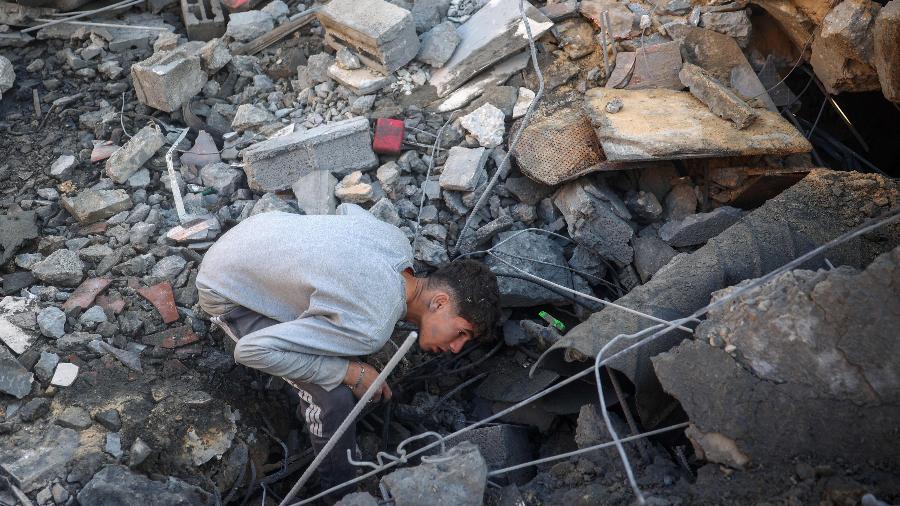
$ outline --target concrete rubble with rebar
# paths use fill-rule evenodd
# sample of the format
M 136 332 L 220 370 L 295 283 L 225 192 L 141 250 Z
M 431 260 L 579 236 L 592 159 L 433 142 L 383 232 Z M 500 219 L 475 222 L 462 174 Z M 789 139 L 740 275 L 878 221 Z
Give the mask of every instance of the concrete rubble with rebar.
M 389 345 L 365 359 L 385 375 L 395 399 L 359 410 L 357 472 L 327 497 L 345 506 L 387 504 L 900 504 L 900 344 L 900 188 L 895 125 L 900 124 L 900 0 L 580 0 L 274 0 L 28 1 L 0 3 L 0 504 L 308 504 L 325 496 L 314 478 L 316 462 L 289 385 L 234 363 L 231 341 L 198 306 L 197 268 L 214 240 L 242 220 L 259 213 L 332 214 L 339 203 L 353 202 L 403 231 L 413 246 L 416 272 L 427 273 L 461 257 L 482 260 L 498 276 L 503 314 L 494 343 L 471 343 L 457 355 L 431 356 L 413 346 L 410 326 L 399 322 Z M 375 130 L 378 119 L 403 120 L 402 139 Z

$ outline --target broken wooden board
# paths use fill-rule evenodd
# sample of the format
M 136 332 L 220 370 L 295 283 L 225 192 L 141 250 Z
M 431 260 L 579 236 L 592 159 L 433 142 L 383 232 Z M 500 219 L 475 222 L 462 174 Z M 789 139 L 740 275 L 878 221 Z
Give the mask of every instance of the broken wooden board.
M 753 124 L 742 130 L 737 130 L 727 121 L 716 116 L 701 102 L 689 93 L 664 89 L 626 90 L 595 88 L 585 93 L 585 111 L 591 120 L 607 159 L 611 161 L 630 161 L 731 156 L 780 155 L 809 152 L 813 147 L 794 127 L 779 115 L 767 110 L 757 109 L 759 116 Z M 606 104 L 617 97 L 624 104 L 619 112 L 612 114 L 606 112 Z
M 678 75 L 682 65 L 682 59 L 680 51 L 680 43 L 674 41 L 641 48 L 635 52 L 621 52 L 616 57 L 616 65 L 605 86 L 609 88 L 628 89 L 664 88 L 676 90 L 681 90 L 685 88 Z

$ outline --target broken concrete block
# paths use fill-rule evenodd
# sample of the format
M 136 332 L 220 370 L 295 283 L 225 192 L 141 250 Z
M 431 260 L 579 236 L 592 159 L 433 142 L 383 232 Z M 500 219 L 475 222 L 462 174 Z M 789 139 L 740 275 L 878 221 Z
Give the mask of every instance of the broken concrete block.
M 703 244 L 711 238 L 716 236 L 735 223 L 742 217 L 742 211 L 732 207 L 724 206 L 707 213 L 692 214 L 682 219 L 665 223 L 659 230 L 659 237 L 673 247 L 682 247 Z
M 272 17 L 269 13 L 258 10 L 230 13 L 225 35 L 239 42 L 248 42 L 260 36 L 270 32 L 274 29 L 274 21 Z
M 673 248 L 662 240 L 654 236 L 644 237 L 634 237 L 633 243 L 634 253 L 634 267 L 644 284 L 651 279 L 653 275 L 668 263 L 677 253 Z
M 364 64 L 386 74 L 390 74 L 408 63 L 415 57 L 419 49 L 419 41 L 410 12 L 383 0 L 335 0 L 324 6 L 316 15 L 326 31 L 325 42 L 337 50 L 346 47 L 356 53 Z
M 611 38 L 615 40 L 621 40 L 630 38 L 633 28 L 636 32 L 636 16 L 626 5 L 615 0 L 583 0 L 580 4 L 579 9 L 582 15 L 587 18 L 598 28 L 600 28 L 605 25 L 602 18 L 603 12 L 608 12 L 609 22 L 610 26 L 608 28 Z M 612 39 L 608 42 L 612 43 Z
M 505 130 L 505 116 L 500 109 L 489 103 L 486 103 L 474 111 L 460 118 L 460 123 L 471 135 L 477 139 L 481 146 L 492 148 L 497 146 L 502 143 Z
M 420 0 L 413 3 L 411 13 L 416 30 L 420 33 L 427 32 L 439 24 L 447 15 L 450 4 L 450 0 Z
M 105 165 L 106 174 L 114 181 L 120 184 L 124 183 L 146 163 L 165 144 L 166 138 L 154 122 L 144 127 L 135 134 L 125 145 L 110 156 Z
M 356 170 L 364 170 L 376 167 L 379 161 L 372 149 L 368 122 L 365 118 L 357 117 L 333 123 L 271 139 L 256 144 L 243 151 L 244 168 L 250 188 L 259 191 L 279 191 L 289 188 L 303 176 L 315 170 L 329 171 L 342 176 Z
M 26 241 L 37 238 L 39 233 L 37 218 L 35 211 L 21 211 L 17 212 L 6 212 L 0 215 L 0 265 L 5 264 L 16 252 L 21 245 Z
M 343 68 L 336 64 L 329 66 L 327 72 L 328 76 L 347 88 L 355 95 L 366 95 L 374 93 L 391 84 L 393 80 L 391 76 L 382 74 L 367 67 L 351 70 Z
M 495 244 L 507 239 L 511 239 L 494 250 L 504 261 L 541 278 L 572 288 L 574 284 L 572 273 L 567 269 L 557 267 L 553 265 L 566 265 L 562 246 L 555 242 L 548 236 L 531 231 L 520 233 L 512 231 L 498 234 L 494 239 Z M 563 303 L 566 299 L 555 292 L 547 289 L 542 286 L 523 279 L 504 276 L 505 273 L 520 275 L 518 271 L 491 256 L 486 259 L 486 263 L 497 276 L 500 293 L 500 302 L 503 307 L 528 307 L 544 304 Z M 530 261 L 526 259 L 534 259 L 542 263 Z M 518 234 L 511 240 L 513 234 Z
M 435 68 L 440 68 L 448 61 L 455 51 L 461 40 L 454 24 L 448 21 L 446 21 L 432 28 L 421 36 L 421 44 L 416 59 Z
M 72 197 L 64 195 L 61 199 L 61 204 L 80 224 L 87 225 L 111 217 L 118 213 L 132 208 L 133 204 L 130 196 L 123 190 L 99 190 L 87 189 Z
M 50 176 L 62 180 L 70 178 L 73 172 L 73 169 L 76 164 L 76 160 L 74 156 L 70 155 L 61 155 L 51 164 L 50 171 Z
M 15 74 L 13 65 L 6 57 L 0 56 L 0 98 L 2 98 L 3 93 L 12 88 L 16 76 Z
M 200 92 L 207 80 L 207 75 L 202 69 L 200 56 L 192 54 L 177 50 L 157 52 L 150 57 L 131 66 L 131 71 L 135 92 L 140 103 L 165 112 L 172 112 L 178 110 L 182 105 Z
M 61 249 L 52 253 L 48 257 L 34 265 L 31 270 L 35 277 L 45 283 L 61 286 L 73 287 L 78 285 L 82 281 L 85 268 L 84 264 L 78 256 L 77 252 L 66 249 Z
M 425 457 L 420 465 L 395 471 L 382 478 L 381 482 L 386 486 L 397 506 L 409 506 L 427 504 L 434 504 L 468 506 L 479 506 L 483 504 L 484 489 L 486 485 L 488 467 L 477 446 L 469 442 L 463 442 L 447 451 L 446 455 L 434 458 L 433 463 Z
M 517 119 L 525 115 L 535 97 L 535 92 L 527 88 L 519 87 L 518 92 L 517 100 L 514 106 L 512 114 L 512 119 Z
M 601 191 L 591 183 L 584 180 L 577 180 L 562 187 L 554 198 L 554 203 L 564 216 L 570 235 L 575 242 L 591 249 L 598 255 L 623 265 L 631 263 L 633 256 L 633 251 L 629 243 L 633 235 L 633 230 L 623 218 L 621 211 L 616 211 L 619 203 L 623 209 L 625 203 L 605 201 L 597 196 Z
M 343 202 L 362 204 L 372 201 L 374 194 L 374 187 L 370 184 L 362 181 L 363 174 L 358 170 L 344 177 L 335 187 L 334 195 Z
M 79 368 L 76 364 L 70 363 L 59 363 L 50 381 L 51 385 L 67 387 L 73 384 L 78 375 Z
M 243 178 L 243 172 L 224 163 L 220 162 L 206 165 L 201 169 L 199 175 L 203 185 L 215 189 L 218 194 L 224 197 L 230 197 L 238 188 Z
M 858 92 L 880 89 L 878 74 L 873 66 L 874 48 L 874 24 L 880 5 L 870 0 L 844 0 L 825 16 L 811 46 L 810 65 L 831 95 L 846 91 Z
M 275 120 L 274 116 L 266 110 L 254 104 L 241 104 L 237 109 L 231 124 L 233 130 L 240 133 L 250 129 L 257 128 Z
M 3 462 L 0 466 L 5 476 L 9 477 L 10 481 L 27 494 L 47 486 L 53 481 L 65 478 L 67 465 L 74 457 L 79 445 L 79 434 L 74 430 L 52 425 L 44 431 L 31 431 L 27 434 L 9 434 L 5 436 L 11 443 L 4 452 Z
M 705 28 L 727 35 L 735 39 L 741 47 L 747 47 L 749 43 L 752 30 L 751 22 L 746 9 L 722 12 L 706 12 L 701 15 L 701 25 Z
M 689 88 L 692 94 L 709 107 L 712 112 L 721 118 L 729 120 L 739 129 L 747 128 L 755 119 L 757 114 L 742 99 L 715 79 L 700 67 L 689 63 L 684 63 L 679 73 L 679 77 L 682 83 Z
M 484 147 L 473 149 L 455 146 L 450 148 L 447 160 L 440 175 L 439 184 L 443 189 L 458 191 L 473 191 L 488 177 L 484 167 L 490 154 Z
M 336 209 L 335 188 L 338 181 L 329 171 L 314 170 L 300 178 L 297 182 L 292 185 L 292 189 L 297 200 L 299 208 L 308 215 L 334 214 Z
M 21 399 L 30 393 L 33 379 L 33 374 L 27 371 L 15 357 L 9 352 L 5 346 L 0 346 L 0 392 L 11 395 L 19 399 Z
M 874 65 L 877 71 L 883 94 L 889 100 L 893 102 L 900 102 L 900 43 L 900 0 L 892 0 L 883 6 L 876 17 L 874 32 Z
M 120 465 L 107 465 L 97 472 L 77 494 L 78 504 L 192 504 L 209 506 L 215 503 L 211 495 L 203 490 L 173 477 L 168 477 L 166 481 L 155 481 L 142 474 L 130 471 L 127 467 Z
M 191 41 L 207 41 L 222 36 L 226 30 L 226 22 L 220 0 L 181 0 L 181 11 L 188 37 Z
M 531 445 L 529 441 L 527 428 L 505 424 L 488 427 L 477 428 L 448 442 L 453 444 L 461 440 L 467 441 L 477 446 L 489 469 L 499 469 L 509 467 L 532 460 Z M 502 482 L 506 481 L 518 484 L 524 484 L 534 476 L 534 468 L 525 468 L 496 477 Z
M 518 0 L 491 0 L 467 21 L 456 29 L 461 41 L 453 55 L 445 65 L 431 74 L 430 82 L 436 89 L 439 97 L 443 97 L 461 86 L 475 75 L 507 56 L 513 54 L 528 44 L 528 37 L 521 19 Z M 525 2 L 526 15 L 535 41 L 554 24 L 530 3 Z

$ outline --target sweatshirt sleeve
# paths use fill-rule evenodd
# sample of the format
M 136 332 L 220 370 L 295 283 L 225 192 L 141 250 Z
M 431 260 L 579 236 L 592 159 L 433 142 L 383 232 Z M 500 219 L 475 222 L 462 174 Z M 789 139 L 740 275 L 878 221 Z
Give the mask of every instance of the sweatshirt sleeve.
M 349 328 L 338 327 L 326 318 L 318 316 L 309 316 L 267 327 L 242 337 L 235 348 L 234 357 L 236 362 L 272 375 L 294 380 L 317 384 L 330 391 L 342 383 L 349 365 L 349 360 L 342 357 L 366 355 L 373 352 L 371 337 Z

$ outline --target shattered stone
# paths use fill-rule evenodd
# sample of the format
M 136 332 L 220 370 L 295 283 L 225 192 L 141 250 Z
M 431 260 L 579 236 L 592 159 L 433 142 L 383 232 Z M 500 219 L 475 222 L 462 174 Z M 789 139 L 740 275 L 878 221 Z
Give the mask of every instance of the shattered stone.
M 96 473 L 93 477 L 77 495 L 78 504 L 153 504 L 161 506 L 178 506 L 188 504 L 202 506 L 211 506 L 216 503 L 210 494 L 199 488 L 173 477 L 169 477 L 165 482 L 152 480 L 145 475 L 136 473 L 121 465 L 108 465 Z
M 716 236 L 735 223 L 739 221 L 743 213 L 738 209 L 732 207 L 724 206 L 707 213 L 699 213 L 690 215 L 680 220 L 667 222 L 659 229 L 659 237 L 673 247 L 682 247 L 703 244 L 711 238 Z
M 109 158 L 105 164 L 106 174 L 117 183 L 124 183 L 148 161 L 165 143 L 166 139 L 156 124 L 149 124 L 140 130 L 120 149 Z
M 664 202 L 664 215 L 668 221 L 676 221 L 681 220 L 695 213 L 698 203 L 696 194 L 691 184 L 675 184 L 666 195 Z
M 876 69 L 884 96 L 889 100 L 896 103 L 900 102 L 900 47 L 897 43 L 900 38 L 900 1 L 891 0 L 881 8 L 875 20 L 874 33 L 873 64 Z
M 746 9 L 723 12 L 706 12 L 701 15 L 701 25 L 705 28 L 727 35 L 735 39 L 741 47 L 746 47 L 749 45 L 752 28 L 751 22 Z
M 353 70 L 361 68 L 361 64 L 358 57 L 351 51 L 345 47 L 343 47 L 337 51 L 335 59 L 336 59 L 336 65 L 345 70 Z
M 334 196 L 344 202 L 362 204 L 371 201 L 374 195 L 374 187 L 370 184 L 362 181 L 363 175 L 361 171 L 356 171 L 344 177 L 335 187 Z
M 216 144 L 212 136 L 202 129 L 198 134 L 193 146 L 185 153 L 181 153 L 180 160 L 183 165 L 191 166 L 201 168 L 221 161 Z
M 443 189 L 458 191 L 473 191 L 488 177 L 484 167 L 490 154 L 484 147 L 472 149 L 455 146 L 450 148 L 447 160 L 440 175 L 439 184 Z
M 389 75 L 385 75 L 367 67 L 355 69 L 345 69 L 335 64 L 328 67 L 327 74 L 328 76 L 347 88 L 355 95 L 365 95 L 372 94 L 388 86 L 393 82 L 393 78 Z
M 61 155 L 51 164 L 50 171 L 50 175 L 55 178 L 62 180 L 68 179 L 72 176 L 74 167 L 76 164 L 76 158 L 71 155 Z
M 450 0 L 420 0 L 413 3 L 411 13 L 416 30 L 420 33 L 425 33 L 437 26 L 446 17 L 450 4 Z
M 489 469 L 497 469 L 506 468 L 532 460 L 527 430 L 521 427 L 507 424 L 500 424 L 489 427 L 484 427 L 472 430 L 462 436 L 450 440 L 450 445 L 459 440 L 464 440 L 477 446 L 486 464 Z M 534 471 L 527 468 L 509 473 L 504 476 L 512 482 L 522 484 L 528 482 L 534 475 Z
M 30 305 L 27 299 L 22 299 L 10 297 L 5 297 L 0 303 L 0 341 L 16 354 L 20 355 L 30 348 L 38 336 L 29 330 L 34 330 L 35 322 L 34 312 L 30 310 Z
M 631 194 L 627 197 L 625 203 L 629 210 L 639 219 L 649 222 L 656 221 L 662 215 L 663 209 L 655 194 L 646 192 L 642 190 L 638 192 Z
M 263 213 L 277 211 L 296 214 L 297 210 L 292 204 L 275 193 L 270 192 L 263 195 L 253 206 L 250 215 L 252 216 Z
M 517 100 L 514 106 L 512 114 L 512 119 L 517 119 L 525 115 L 528 109 L 532 103 L 535 97 L 535 92 L 525 87 L 519 87 L 518 92 Z
M 282 136 L 258 143 L 245 150 L 243 155 L 245 164 L 244 168 L 250 188 L 259 191 L 277 191 L 288 189 L 303 176 L 315 170 L 328 171 L 342 176 L 354 171 L 371 169 L 378 165 L 378 159 L 371 147 L 371 139 L 368 122 L 365 118 L 357 117 Z
M 239 42 L 248 42 L 260 36 L 270 32 L 274 29 L 274 21 L 272 17 L 268 12 L 257 10 L 250 10 L 252 11 L 230 13 L 225 35 Z
M 244 176 L 242 171 L 222 162 L 207 164 L 201 168 L 199 174 L 201 181 L 204 186 L 215 189 L 217 194 L 227 198 L 231 196 L 240 186 Z
M 118 432 L 122 427 L 120 415 L 115 409 L 110 409 L 108 410 L 98 412 L 94 417 L 97 422 L 111 432 Z
M 482 505 L 487 478 L 487 465 L 480 453 L 478 447 L 469 442 L 463 442 L 447 451 L 447 455 L 437 459 L 432 463 L 425 459 L 423 465 L 397 470 L 381 479 L 389 491 L 397 506 L 410 506 L 424 504 L 470 506 Z
M 65 476 L 66 466 L 72 459 L 79 446 L 79 435 L 75 430 L 52 425 L 42 434 L 23 434 L 19 437 L 27 439 L 12 447 L 17 448 L 5 454 L 0 460 L 0 467 L 13 483 L 25 492 L 29 493 L 45 486 L 52 480 Z
M 546 236 L 532 231 L 526 232 L 504 232 L 497 235 L 494 240 L 495 244 L 510 239 L 494 250 L 502 260 L 531 274 L 564 286 L 572 287 L 574 282 L 570 271 L 563 267 L 566 263 L 562 247 Z M 491 256 L 485 262 L 497 276 L 501 305 L 505 307 L 529 307 L 544 304 L 564 303 L 567 299 L 563 298 L 557 293 L 527 280 L 504 275 L 520 275 L 520 272 Z
M 65 387 L 69 386 L 74 382 L 78 375 L 79 368 L 76 364 L 68 363 L 59 363 L 56 368 L 50 381 L 51 385 Z
M 668 263 L 677 253 L 670 245 L 657 237 L 652 236 L 648 237 L 643 237 L 639 236 L 634 238 L 633 242 L 634 254 L 634 267 L 644 284 L 651 279 L 653 275 Z
M 45 383 L 50 381 L 60 359 L 58 354 L 42 351 L 39 359 L 33 369 L 35 377 L 41 382 Z
M 63 427 L 80 431 L 89 428 L 92 424 L 90 414 L 83 408 L 76 406 L 68 406 L 57 418 L 55 423 Z
M 592 248 L 597 254 L 625 265 L 632 263 L 633 251 L 629 243 L 634 232 L 620 214 L 625 204 L 620 202 L 608 202 L 596 197 L 599 191 L 593 184 L 579 180 L 562 187 L 555 196 L 554 203 L 560 209 L 567 223 L 569 234 L 576 243 Z
M 433 27 L 421 36 L 421 44 L 416 59 L 435 68 L 441 68 L 451 58 L 461 40 L 454 24 L 448 21 L 446 21 Z
M 152 452 L 152 449 L 139 437 L 137 437 L 131 447 L 129 454 L 129 467 L 136 467 L 143 463 Z
M 743 129 L 750 125 L 756 118 L 756 112 L 734 93 L 716 80 L 708 73 L 701 68 L 690 63 L 684 63 L 679 74 L 682 83 L 690 89 L 691 93 L 705 104 L 716 115 L 733 123 L 736 128 Z
M 418 54 L 419 42 L 411 13 L 383 0 L 337 0 L 326 5 L 316 14 L 325 32 L 325 42 L 336 50 L 351 46 L 364 64 L 386 74 L 390 74 L 409 63 Z
M 874 23 L 880 7 L 878 3 L 868 0 L 845 0 L 833 8 L 823 19 L 811 46 L 810 62 L 816 75 L 831 95 L 847 91 L 857 92 L 881 89 L 876 69 L 872 66 L 874 53 Z
M 16 76 L 13 65 L 6 57 L 0 56 L 0 99 L 4 93 L 10 89 L 11 89 L 15 80 Z
M 33 211 L 21 211 L 17 212 L 10 212 L 0 215 L 0 257 L 0 265 L 5 264 L 16 252 L 21 245 L 26 241 L 37 238 L 39 232 L 37 218 L 37 214 Z
M 140 103 L 165 112 L 172 112 L 180 109 L 182 105 L 198 94 L 207 82 L 207 76 L 202 67 L 199 55 L 178 50 L 157 52 L 145 60 L 131 66 L 131 74 L 135 92 Z
M 236 111 L 231 126 L 235 131 L 240 133 L 246 130 L 257 128 L 273 121 L 274 117 L 266 110 L 253 104 L 241 104 Z
M 27 371 L 21 364 L 4 346 L 0 346 L 0 391 L 15 397 L 21 399 L 30 393 L 33 379 L 33 374 Z
M 55 306 L 48 306 L 40 311 L 37 316 L 37 323 L 41 332 L 44 336 L 56 339 L 62 337 L 65 333 L 65 329 L 66 317 L 64 312 Z
M 336 207 L 335 191 L 337 180 L 330 172 L 326 171 L 315 170 L 302 177 L 291 186 L 300 209 L 307 215 L 326 214 L 334 214 Z
M 54 252 L 45 259 L 37 264 L 32 268 L 32 272 L 37 279 L 49 284 L 68 287 L 77 286 L 83 279 L 85 267 L 83 263 L 76 252 L 66 249 L 61 249 Z
M 505 131 L 505 116 L 502 111 L 490 103 L 486 103 L 474 111 L 460 118 L 460 123 L 471 135 L 477 139 L 481 146 L 491 148 L 498 146 L 502 143 Z
M 370 208 L 369 211 L 371 213 L 380 220 L 395 226 L 401 226 L 402 221 L 394 205 L 387 197 L 383 197 Z
M 346 495 L 334 505 L 337 506 L 378 506 L 379 502 L 376 498 L 367 492 L 356 492 Z

